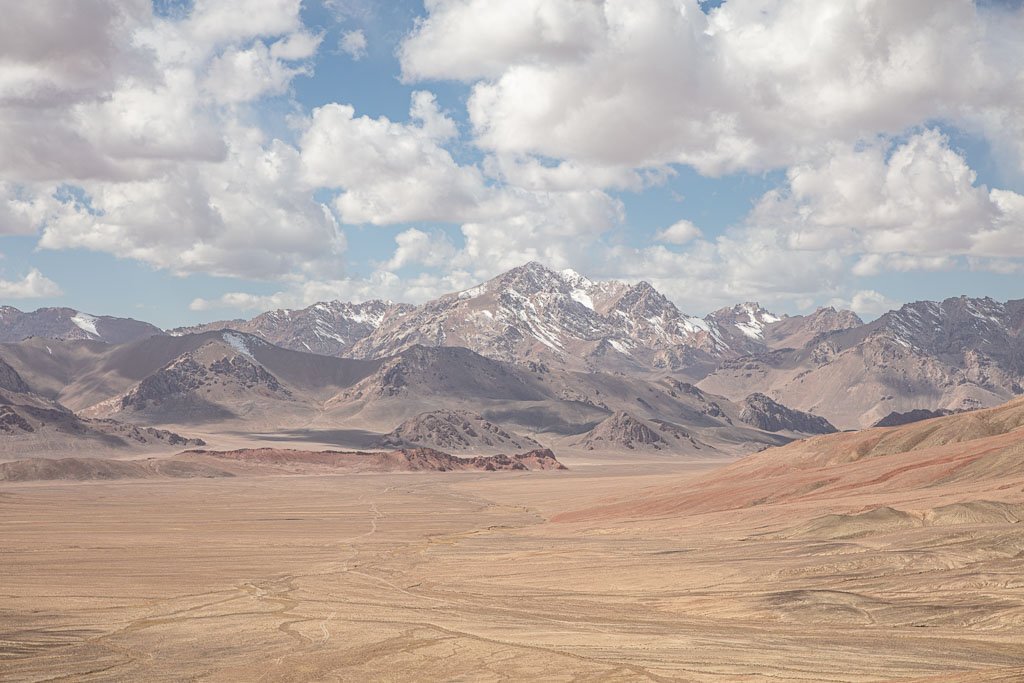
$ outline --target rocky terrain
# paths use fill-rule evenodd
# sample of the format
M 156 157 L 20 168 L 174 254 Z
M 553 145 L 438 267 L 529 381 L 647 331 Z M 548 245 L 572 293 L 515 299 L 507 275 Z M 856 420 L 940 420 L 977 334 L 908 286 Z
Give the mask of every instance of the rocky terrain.
M 821 415 L 843 429 L 869 426 L 890 413 L 921 409 L 966 409 L 995 405 L 1022 390 L 1021 303 L 964 298 L 909 304 L 867 325 L 851 311 L 822 308 L 808 315 L 778 316 L 752 301 L 721 309 L 702 318 L 681 312 L 649 283 L 596 282 L 572 271 L 555 271 L 531 262 L 467 290 L 444 296 L 419 306 L 326 302 L 297 311 L 272 311 L 248 321 L 213 323 L 214 327 L 237 325 L 290 348 L 374 359 L 390 358 L 414 346 L 468 348 L 487 358 L 539 369 L 616 372 L 632 375 L 673 375 L 736 401 L 760 392 L 790 408 Z
M 861 327 L 865 323 L 851 310 L 838 310 L 832 307 L 823 307 L 808 315 L 786 316 L 765 326 L 763 339 L 767 348 L 760 351 L 789 348 L 802 348 L 818 336 Z
M 741 403 L 740 421 L 769 432 L 790 432 L 804 434 L 826 434 L 836 432 L 836 428 L 824 418 L 808 413 L 791 409 L 760 393 L 754 393 L 744 399 Z
M 709 314 L 705 319 L 717 326 L 730 349 L 737 352 L 756 352 L 766 349 L 766 331 L 784 319 L 768 311 L 755 302 L 747 302 L 717 310 Z
M 683 314 L 666 298 L 647 283 L 594 282 L 572 271 L 555 272 L 537 263 L 528 263 L 469 290 L 450 294 L 385 320 L 375 331 L 353 346 L 352 355 L 363 358 L 376 358 L 393 355 L 414 345 L 467 347 L 487 357 L 508 362 L 544 364 L 575 369 L 678 369 L 707 364 L 729 351 L 715 326 L 700 318 Z
M 939 496 L 943 487 L 955 491 L 964 515 L 971 509 L 992 511 L 998 523 L 1013 522 L 1005 515 L 1023 501 L 1024 471 L 1020 468 L 1024 442 L 1024 399 L 1017 399 L 1001 406 L 893 427 L 819 436 L 743 458 L 682 489 L 670 487 L 650 492 L 641 500 L 622 501 L 603 508 L 580 512 L 571 517 L 579 520 L 590 515 L 673 515 L 743 508 L 751 506 L 800 502 L 824 503 L 840 496 L 869 495 L 880 501 L 888 495 L 898 502 L 891 511 L 878 504 L 863 512 L 872 512 L 871 516 L 831 520 L 844 529 L 853 521 L 858 526 L 874 523 L 887 530 L 894 523 L 957 523 L 949 508 L 920 510 L 916 501 Z M 993 499 L 1011 500 L 1010 508 L 987 505 Z
M 412 306 L 377 300 L 360 303 L 351 303 L 335 301 L 317 303 L 300 310 L 280 309 L 266 312 L 247 320 L 239 319 L 220 321 L 168 330 L 168 334 L 177 335 L 192 334 L 220 330 L 234 330 L 258 336 L 276 345 L 289 349 L 333 356 L 346 356 L 356 342 L 371 334 L 387 317 L 400 314 L 410 310 Z
M 126 344 L 115 345 L 35 339 L 0 346 L 0 355 L 39 394 L 90 417 L 115 417 L 145 423 L 209 423 L 240 418 L 273 417 L 273 410 L 281 410 L 280 421 L 297 420 L 342 389 L 369 375 L 380 363 L 335 358 L 283 349 L 252 335 L 234 332 L 209 332 L 195 335 L 151 337 Z
M 44 458 L 58 457 L 70 452 L 95 454 L 99 453 L 165 450 L 172 448 L 204 445 L 203 440 L 187 438 L 171 431 L 111 420 L 91 419 L 76 414 L 58 402 L 35 393 L 15 369 L 0 359 L 0 456 L 0 460 L 34 454 Z
M 997 405 L 1024 392 L 1024 338 L 1021 334 L 1021 313 L 1024 301 L 1001 302 L 961 297 L 940 302 L 916 302 L 886 314 L 872 323 L 818 335 L 802 348 L 782 349 L 723 361 L 717 370 L 699 382 L 701 389 L 737 400 L 755 391 L 764 393 L 791 408 L 816 413 L 843 429 L 867 427 L 891 413 L 923 409 L 963 410 Z
M 872 427 L 893 427 L 955 414 L 957 411 L 942 409 L 936 410 L 916 409 L 903 413 L 897 412 L 893 412 L 872 425 Z
M 261 448 L 226 451 L 189 450 L 170 457 L 122 460 L 93 457 L 51 458 L 34 458 L 0 462 L 0 481 L 13 482 L 46 481 L 94 481 L 132 479 L 168 479 L 339 473 L 344 472 L 477 472 L 567 470 L 549 449 L 538 449 L 510 455 L 498 454 L 489 456 L 459 457 L 430 448 L 409 448 L 379 452 L 306 451 L 291 449 Z M 186 443 L 191 446 L 204 444 Z
M 709 445 L 698 442 L 691 434 L 681 427 L 664 422 L 656 423 L 642 420 L 626 412 L 619 411 L 613 414 L 574 441 L 572 445 L 587 451 L 619 451 L 626 450 L 682 452 L 715 451 Z
M 487 456 L 459 457 L 432 448 L 416 447 L 383 452 L 306 451 L 268 448 L 225 451 L 191 450 L 181 454 L 181 458 L 213 463 L 235 463 L 247 466 L 259 466 L 258 471 L 265 472 L 269 468 L 290 473 L 304 473 L 322 471 L 395 472 L 435 471 L 439 472 L 460 471 L 562 470 L 566 469 L 549 449 L 538 449 L 512 455 L 500 454 Z
M 131 319 L 92 315 L 68 308 L 42 308 L 28 313 L 10 306 L 2 306 L 0 310 L 0 342 L 17 342 L 30 337 L 40 337 L 52 339 L 101 341 L 113 344 L 122 344 L 155 335 L 163 335 L 163 331 L 151 324 Z
M 739 422 L 739 405 L 705 393 L 690 384 L 667 378 L 659 381 L 613 373 L 579 372 L 500 362 L 462 348 L 415 346 L 391 358 L 383 360 L 376 371 L 323 404 L 330 419 L 367 428 L 407 420 L 445 404 L 448 410 L 471 411 L 506 430 L 530 432 L 542 440 L 579 436 L 618 411 L 627 412 L 647 421 L 675 425 L 698 441 L 713 447 L 704 452 L 724 454 L 778 445 L 792 438 L 769 433 Z
M 700 445 L 703 454 L 725 455 L 777 445 L 800 433 L 777 435 L 742 423 L 739 405 L 672 378 L 558 369 L 541 363 L 523 365 L 496 361 L 464 348 L 413 346 L 394 356 L 377 360 L 346 359 L 284 349 L 253 335 L 232 331 L 216 331 L 175 336 L 156 336 L 121 345 L 36 339 L 1 346 L 0 382 L 31 388 L 40 408 L 65 410 L 72 419 L 109 419 L 191 435 L 282 433 L 292 438 L 357 448 L 419 445 L 483 455 L 536 449 L 538 442 L 519 433 L 537 434 L 544 444 L 575 442 L 615 412 L 627 412 L 650 424 L 667 440 L 666 452 L 682 452 Z M 604 438 L 601 450 L 614 449 L 619 440 Z M 13 429 L 18 423 L 13 414 L 6 418 Z
M 470 410 L 506 432 L 544 433 L 575 440 L 618 411 L 654 424 L 672 424 L 711 448 L 751 450 L 779 443 L 765 434 L 796 436 L 827 430 L 826 422 L 840 429 L 865 428 L 896 412 L 969 410 L 998 404 L 1024 391 L 1024 303 L 965 298 L 909 304 L 866 325 L 853 312 L 824 308 L 805 316 L 777 316 L 752 301 L 721 309 L 701 318 L 685 314 L 648 283 L 603 282 L 529 262 L 473 288 L 415 306 L 372 301 L 361 304 L 328 302 L 293 311 L 272 311 L 250 319 L 176 329 L 170 336 L 137 321 L 90 316 L 68 309 L 42 309 L 32 314 L 3 308 L 8 338 L 18 338 L 32 326 L 34 337 L 0 346 L 0 357 L 31 389 L 30 394 L 88 417 L 106 417 L 187 432 L 191 424 L 214 430 L 229 422 L 251 431 L 283 429 L 326 432 L 340 428 L 367 431 L 351 444 L 356 447 L 418 415 L 439 410 Z M 458 440 L 450 436 L 434 445 L 456 448 Z M 8 410 L 9 428 L 17 428 L 18 416 Z
M 163 422 L 198 422 L 247 417 L 248 407 L 260 402 L 272 403 L 293 401 L 295 395 L 251 355 L 236 337 L 227 337 L 225 341 L 215 340 L 183 355 L 146 377 L 127 392 L 87 409 L 84 414 L 102 415 L 115 414 L 138 414 Z
M 475 413 L 463 410 L 439 410 L 421 414 L 407 420 L 381 439 L 380 445 L 400 447 L 415 446 L 433 448 L 448 451 L 503 452 L 514 450 L 522 451 L 541 448 L 540 444 L 533 439 L 505 429 Z

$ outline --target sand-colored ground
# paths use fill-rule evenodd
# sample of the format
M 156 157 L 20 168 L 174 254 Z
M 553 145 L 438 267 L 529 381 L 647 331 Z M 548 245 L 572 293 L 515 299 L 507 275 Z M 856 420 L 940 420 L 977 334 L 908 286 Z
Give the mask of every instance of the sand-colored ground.
M 554 515 L 686 482 L 722 465 L 651 463 L 635 468 L 602 460 L 568 460 L 571 472 L 393 474 L 3 485 L 0 494 L 0 680 L 74 680 L 362 681 L 373 680 L 718 680 L 727 681 L 1024 680 L 1024 525 L 1007 522 L 896 528 L 851 539 L 822 538 L 802 526 L 821 515 L 821 503 L 805 501 L 698 514 L 550 522 Z M 857 510 L 876 501 L 830 500 L 829 509 Z

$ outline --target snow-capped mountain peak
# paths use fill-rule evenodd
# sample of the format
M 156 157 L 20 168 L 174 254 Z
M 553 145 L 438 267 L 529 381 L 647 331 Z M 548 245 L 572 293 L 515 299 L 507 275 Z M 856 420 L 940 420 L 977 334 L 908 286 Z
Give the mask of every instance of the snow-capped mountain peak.
M 780 322 L 783 318 L 771 313 L 756 302 L 744 302 L 733 306 L 720 309 L 708 315 L 704 320 L 713 321 L 721 325 L 730 327 L 747 339 L 759 342 L 764 341 L 765 329 L 770 324 Z
M 405 304 L 396 304 L 389 301 L 373 300 L 360 303 L 333 301 L 318 302 L 302 309 L 279 309 L 263 313 L 249 320 L 227 320 L 169 331 L 177 335 L 224 329 L 231 329 L 256 335 L 273 343 L 290 349 L 328 355 L 345 355 L 354 343 L 376 329 L 389 314 L 411 308 Z
M 357 357 L 380 357 L 395 354 L 414 344 L 463 346 L 489 357 L 514 362 L 549 362 L 572 367 L 599 367 L 622 362 L 631 366 L 673 366 L 692 353 L 712 356 L 726 352 L 727 347 L 715 324 L 680 312 L 676 306 L 646 281 L 633 285 L 618 281 L 594 281 L 570 269 L 555 271 L 533 261 L 499 275 L 479 286 L 438 298 L 402 315 L 392 317 L 352 349 Z

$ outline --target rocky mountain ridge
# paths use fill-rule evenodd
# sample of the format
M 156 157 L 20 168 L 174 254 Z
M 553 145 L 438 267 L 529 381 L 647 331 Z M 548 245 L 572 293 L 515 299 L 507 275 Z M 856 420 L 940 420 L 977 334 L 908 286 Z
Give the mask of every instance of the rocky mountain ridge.
M 220 330 L 234 330 L 255 335 L 284 348 L 332 356 L 346 356 L 356 342 L 372 333 L 389 316 L 410 310 L 413 306 L 382 300 L 372 300 L 360 303 L 352 303 L 337 301 L 318 302 L 302 309 L 279 309 L 262 313 L 250 319 L 225 320 L 168 330 L 168 334 L 181 335 Z
M 1024 392 L 1024 300 L 998 302 L 988 298 L 957 297 L 940 302 L 912 302 L 865 325 L 853 312 L 824 307 L 808 315 L 777 316 L 752 301 L 724 308 L 701 318 L 683 313 L 651 284 L 591 280 L 571 270 L 557 271 L 530 262 L 472 288 L 414 306 L 377 301 L 354 304 L 326 302 L 295 311 L 270 311 L 247 321 L 226 321 L 198 327 L 223 332 L 233 328 L 280 346 L 323 355 L 353 357 L 370 364 L 368 373 L 342 383 L 346 398 L 366 403 L 373 391 L 411 401 L 401 419 L 436 408 L 415 393 L 444 385 L 456 395 L 480 384 L 471 375 L 483 368 L 473 355 L 445 360 L 461 380 L 422 381 L 419 389 L 402 388 L 403 374 L 422 349 L 462 347 L 482 358 L 518 366 L 528 376 L 566 379 L 557 390 L 558 401 L 577 401 L 572 423 L 607 415 L 627 406 L 612 406 L 593 386 L 568 373 L 605 373 L 656 381 L 669 377 L 738 403 L 756 392 L 790 409 L 821 416 L 842 429 L 870 426 L 890 413 L 917 410 L 962 410 L 994 405 Z M 69 335 L 74 345 L 25 342 L 15 353 L 32 354 L 33 368 L 46 368 L 39 391 L 78 410 L 154 371 L 145 363 L 133 361 L 127 375 L 93 372 L 97 379 L 67 387 L 65 362 L 80 368 L 107 356 L 94 342 L 114 340 L 115 319 L 79 316 L 73 309 L 39 309 L 33 331 L 54 336 Z M 11 339 L 30 330 L 21 311 L 7 308 L 0 317 L 0 326 Z M 162 364 L 177 356 L 175 339 L 196 339 L 181 327 L 156 352 Z M 153 333 L 153 327 L 130 320 L 132 334 Z M 356 384 L 379 372 L 360 395 Z M 301 364 L 315 374 L 318 362 L 307 358 Z M 545 390 L 530 400 L 551 400 L 553 391 Z M 466 403 L 443 407 L 473 408 Z
M 161 329 L 148 323 L 128 318 L 92 315 L 70 308 L 41 308 L 31 312 L 26 312 L 10 306 L 1 306 L 0 311 L 0 342 L 17 342 L 33 336 L 56 339 L 98 341 L 113 344 L 120 344 L 155 335 L 165 334 Z
M 917 409 L 958 411 L 998 405 L 1024 392 L 1024 299 L 1000 303 L 988 298 L 955 297 L 939 302 L 913 302 L 870 323 L 816 334 L 802 347 L 777 349 L 723 361 L 717 369 L 699 382 L 701 389 L 737 400 L 758 391 L 789 407 L 821 415 L 841 429 L 868 427 L 892 412 L 907 412 Z

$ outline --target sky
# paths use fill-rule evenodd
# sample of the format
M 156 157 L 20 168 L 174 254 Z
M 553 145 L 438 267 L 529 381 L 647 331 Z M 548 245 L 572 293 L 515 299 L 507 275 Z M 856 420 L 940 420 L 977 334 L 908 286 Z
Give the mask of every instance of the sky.
M 26 309 L 62 305 L 97 314 L 135 317 L 169 327 L 330 300 L 388 299 L 416 303 L 473 285 L 532 259 L 599 279 L 648 280 L 691 315 L 750 299 L 780 313 L 801 314 L 823 305 L 850 307 L 867 319 L 908 301 L 963 295 L 1024 298 L 1024 7 L 1020 1 L 918 0 L 441 0 L 374 2 L 367 0 L 0 0 L 0 303 Z

